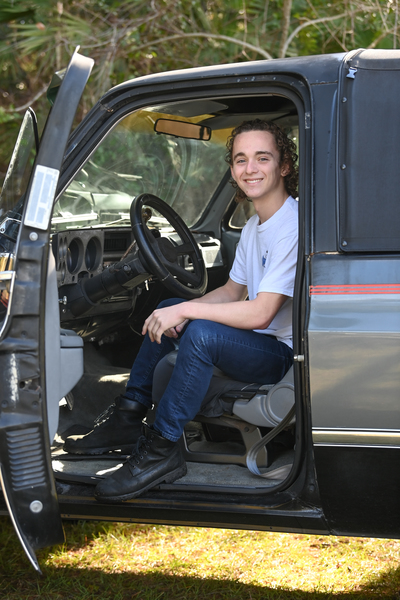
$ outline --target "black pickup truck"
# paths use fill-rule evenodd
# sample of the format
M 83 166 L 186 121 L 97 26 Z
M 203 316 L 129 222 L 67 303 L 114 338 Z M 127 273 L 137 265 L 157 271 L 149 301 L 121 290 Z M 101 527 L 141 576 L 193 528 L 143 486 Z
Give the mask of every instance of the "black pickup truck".
M 58 76 L 61 83 L 39 144 L 33 110 L 26 113 L 0 198 L 0 473 L 2 490 L 0 513 L 9 514 L 28 557 L 38 571 L 35 549 L 63 541 L 62 519 L 91 519 L 400 538 L 400 50 L 357 50 L 347 53 L 213 66 L 151 75 L 128 81 L 108 91 L 70 134 L 77 106 L 93 63 L 76 51 L 67 69 Z M 299 246 L 293 317 L 295 366 L 277 386 L 249 386 L 221 391 L 231 402 L 232 410 L 220 418 L 200 416 L 189 424 L 181 441 L 188 465 L 188 475 L 172 484 L 162 484 L 137 499 L 113 505 L 95 501 L 94 485 L 125 459 L 119 451 L 96 457 L 67 455 L 62 448 L 66 436 L 84 434 L 92 428 L 93 420 L 123 389 L 141 340 L 141 325 L 160 300 L 174 296 L 195 297 L 226 282 L 243 225 L 252 213 L 252 203 L 236 204 L 225 159 L 225 140 L 236 125 L 253 117 L 277 122 L 296 143 L 299 157 Z

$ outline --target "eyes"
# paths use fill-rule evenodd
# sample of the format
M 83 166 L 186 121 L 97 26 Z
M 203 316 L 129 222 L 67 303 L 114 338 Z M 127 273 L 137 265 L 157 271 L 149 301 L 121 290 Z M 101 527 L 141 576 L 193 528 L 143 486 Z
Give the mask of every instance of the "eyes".
M 266 163 L 270 161 L 271 159 L 272 158 L 266 155 L 261 155 L 256 158 L 257 162 L 264 163 Z M 243 157 L 238 157 L 234 162 L 234 164 L 239 165 L 245 164 L 249 160 Z

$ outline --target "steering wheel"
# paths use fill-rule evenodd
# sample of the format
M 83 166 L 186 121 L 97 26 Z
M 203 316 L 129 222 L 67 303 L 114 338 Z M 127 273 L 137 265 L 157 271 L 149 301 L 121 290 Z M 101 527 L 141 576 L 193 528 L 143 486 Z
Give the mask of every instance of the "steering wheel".
M 191 232 L 184 222 L 174 210 L 162 200 L 154 195 L 145 193 L 136 197 L 131 204 L 130 215 L 132 230 L 140 252 L 140 256 L 149 272 L 156 276 L 167 288 L 171 292 L 187 299 L 197 298 L 203 295 L 207 286 L 208 277 L 201 251 Z M 163 216 L 174 229 L 182 244 L 174 245 L 167 237 L 155 237 L 146 225 L 143 213 L 143 205 L 153 208 Z M 187 270 L 180 264 L 179 257 L 189 256 L 193 267 L 193 272 Z

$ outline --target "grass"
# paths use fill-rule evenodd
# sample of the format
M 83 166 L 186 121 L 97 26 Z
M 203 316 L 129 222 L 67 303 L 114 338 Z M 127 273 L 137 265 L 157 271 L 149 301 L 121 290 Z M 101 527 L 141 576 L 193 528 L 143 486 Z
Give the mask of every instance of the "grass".
M 385 598 L 393 600 L 400 600 L 400 541 L 362 538 L 351 538 L 243 531 L 96 522 L 65 522 L 66 542 L 63 546 L 40 550 L 37 554 L 43 573 L 42 577 L 35 572 L 21 550 L 9 520 L 4 517 L 0 519 L 0 597 L 9 600 L 104 600 L 237 600 L 324 600 L 334 598 L 353 600 Z

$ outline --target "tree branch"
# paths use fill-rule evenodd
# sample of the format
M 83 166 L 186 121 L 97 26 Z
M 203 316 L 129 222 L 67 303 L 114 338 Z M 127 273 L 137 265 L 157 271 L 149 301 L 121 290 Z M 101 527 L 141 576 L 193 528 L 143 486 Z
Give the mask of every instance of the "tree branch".
M 384 30 L 374 41 L 369 44 L 367 48 L 370 49 L 374 49 L 379 42 L 391 33 L 388 31 Z
M 242 41 L 232 37 L 219 34 L 205 33 L 201 32 L 195 33 L 183 33 L 170 36 L 158 39 L 147 43 L 137 47 L 135 50 L 141 50 L 150 46 L 157 45 L 169 41 L 176 39 L 195 37 L 199 37 L 223 40 L 232 43 L 236 44 L 254 51 L 261 55 L 268 60 L 272 60 L 272 56 L 268 52 L 261 48 L 253 45 L 247 42 Z
M 296 28 L 294 30 L 287 39 L 284 45 L 283 45 L 281 57 L 285 57 L 289 46 L 293 40 L 298 34 L 301 30 L 309 26 L 314 25 L 320 23 L 332 21 L 346 17 L 349 13 L 344 13 L 330 17 L 323 17 L 316 19 L 307 21 L 303 23 Z
M 284 52 L 285 48 L 285 42 L 286 42 L 289 30 L 291 13 L 292 5 L 292 0 L 284 0 L 283 5 L 282 27 L 278 55 L 281 59 L 285 56 Z
M 10 113 L 19 112 L 26 110 L 29 107 L 44 94 L 45 94 L 48 88 L 47 84 L 42 90 L 37 93 L 34 97 L 25 104 L 21 106 L 20 107 L 7 109 L 7 108 L 0 109 L 6 113 Z

